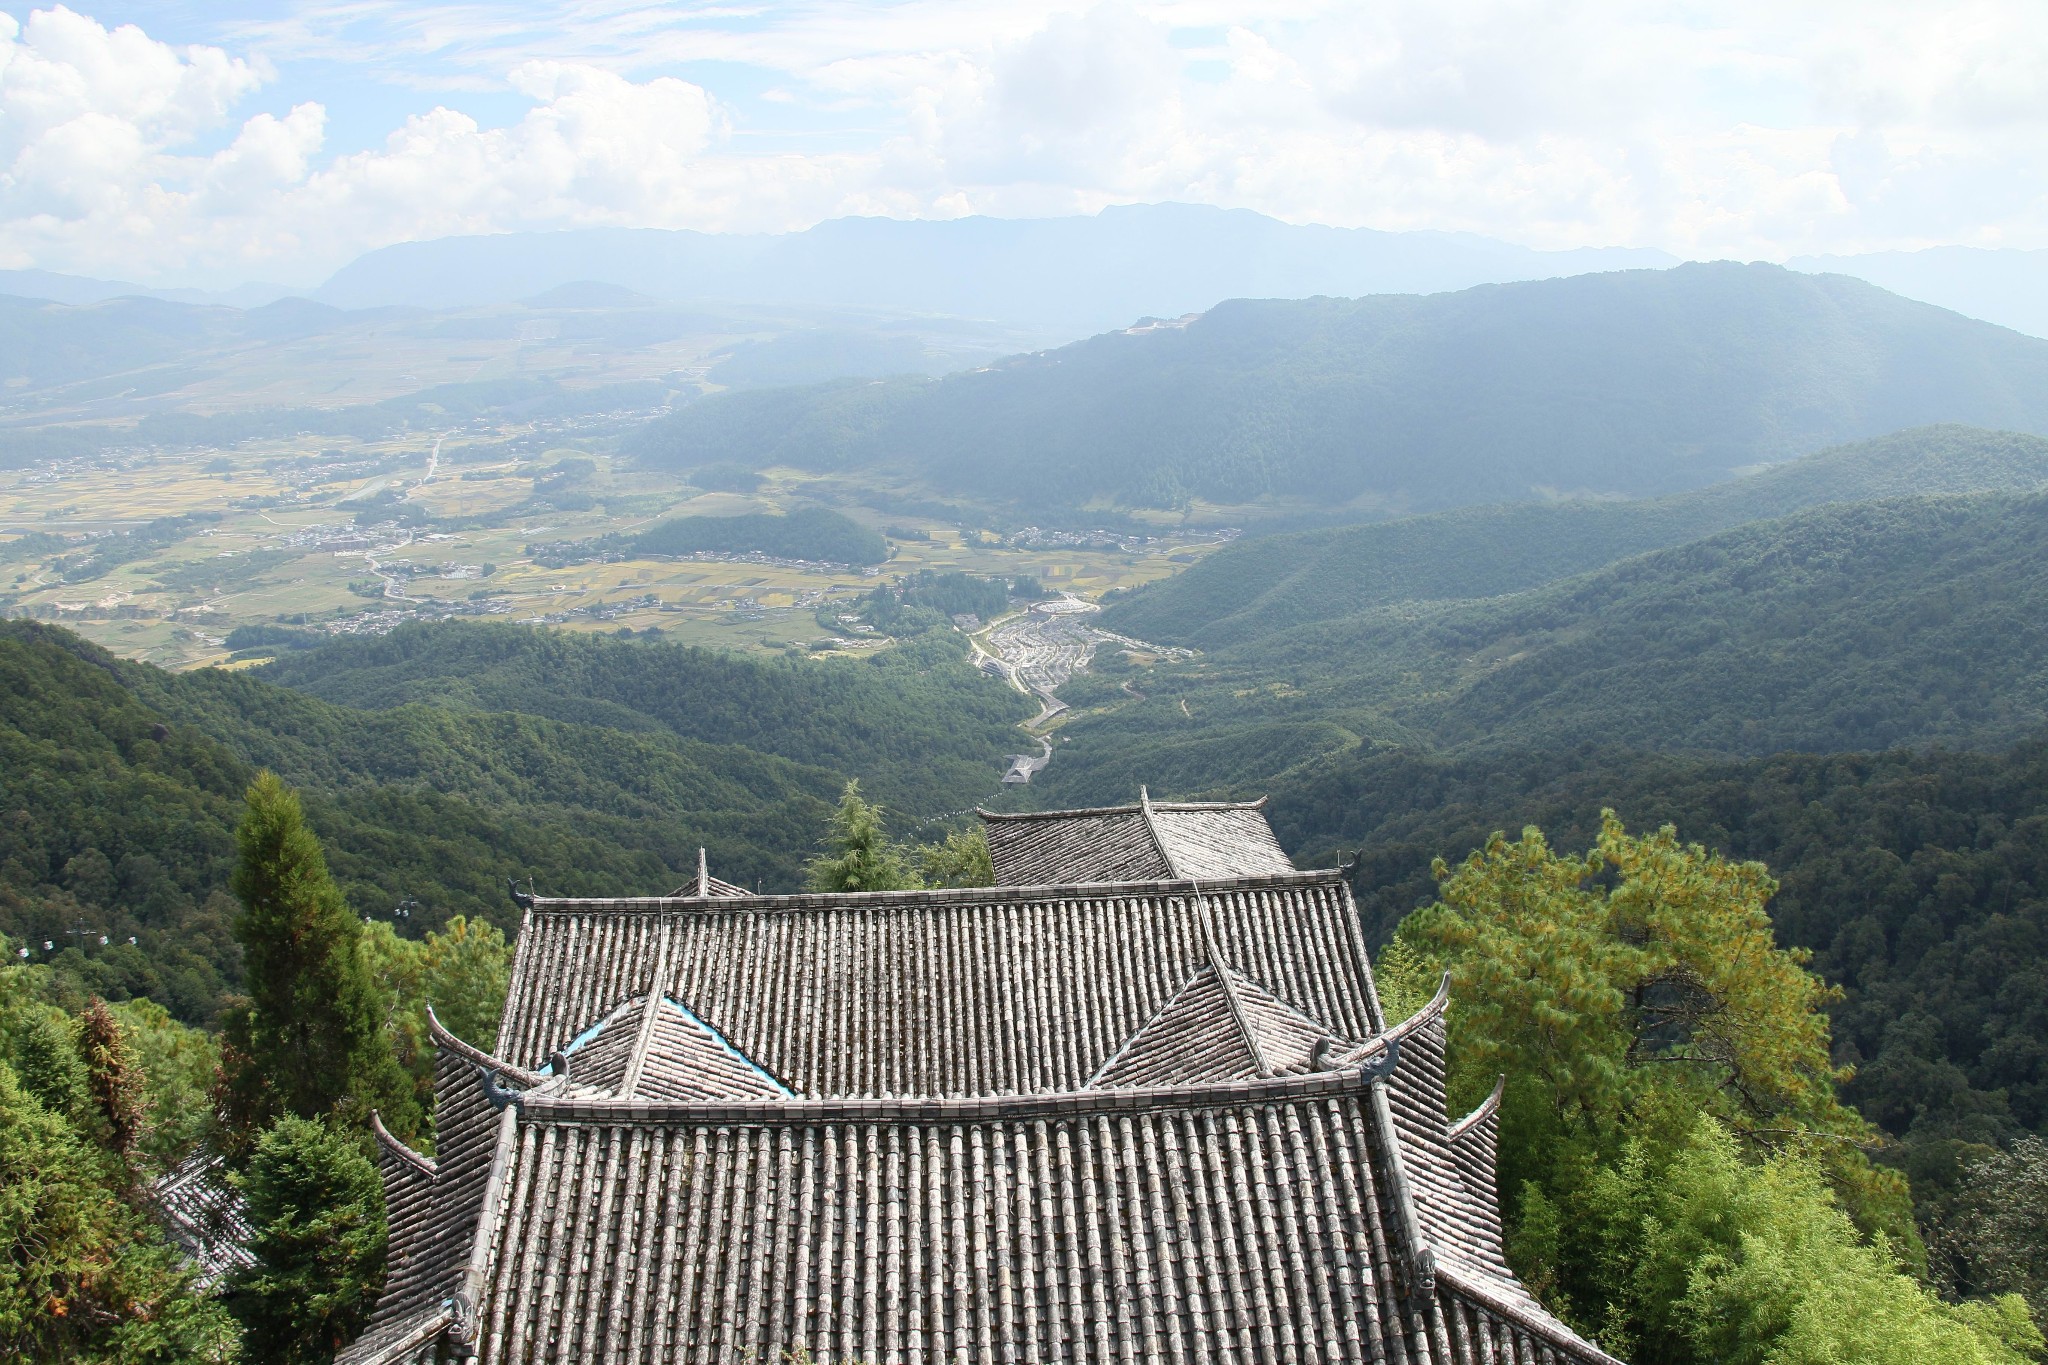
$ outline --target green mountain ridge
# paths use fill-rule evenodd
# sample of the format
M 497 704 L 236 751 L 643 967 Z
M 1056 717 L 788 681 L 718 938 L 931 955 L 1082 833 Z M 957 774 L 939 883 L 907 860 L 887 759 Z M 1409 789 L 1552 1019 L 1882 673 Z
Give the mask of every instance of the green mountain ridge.
M 1006 500 L 1025 512 L 1109 502 L 1158 507 L 1296 497 L 1359 520 L 1479 503 L 1583 494 L 1650 496 L 1711 484 L 1747 467 L 1918 424 L 1962 422 L 2048 434 L 2048 343 L 1900 298 L 1846 277 L 1798 275 L 1773 266 L 1721 263 L 1492 286 L 1439 295 L 1227 301 L 1186 323 L 1134 328 L 934 381 L 859 382 L 711 397 L 655 421 L 630 443 L 646 462 L 679 468 L 720 461 L 827 469 L 901 467 L 945 491 Z
M 1501 504 L 1394 521 L 1247 539 L 1211 555 L 1182 572 L 1110 605 L 1101 620 L 1105 628 L 1141 638 L 1208 649 L 1239 645 L 1295 627 L 1401 602 L 1490 597 L 1524 590 L 1630 556 L 1820 505 L 1924 494 L 2033 491 L 2048 487 L 2048 439 L 1944 424 L 1817 452 L 1728 482 L 1652 500 Z
M 722 878 L 791 891 L 846 777 L 875 773 L 873 786 L 959 807 L 994 789 L 1022 700 L 977 677 L 944 647 L 902 654 L 905 703 L 891 710 L 892 670 L 856 674 L 661 647 L 507 631 L 458 632 L 437 652 L 433 640 L 350 641 L 329 682 L 374 696 L 370 707 L 344 705 L 276 684 L 262 670 L 173 673 L 120 659 L 54 626 L 0 621 L 0 935 L 83 951 L 76 965 L 110 999 L 148 994 L 190 1021 L 209 1019 L 240 974 L 226 887 L 243 790 L 257 767 L 270 767 L 299 789 L 352 908 L 377 917 L 404 901 L 418 902 L 416 932 L 459 913 L 517 927 L 504 878 L 529 875 L 554 894 L 658 894 L 693 876 L 700 845 Z M 527 710 L 480 708 L 475 698 L 520 692 L 522 664 L 552 674 L 561 693 L 526 688 Z M 470 677 L 377 676 L 370 661 L 429 657 Z M 830 747 L 849 762 L 846 771 L 782 757 L 740 736 L 790 747 Z M 615 699 L 576 703 L 572 690 L 610 673 Z
M 1834 751 L 1935 743 L 1986 748 L 2016 743 L 2048 720 L 2048 497 L 1979 496 L 1906 499 L 1826 507 L 1745 526 L 1514 595 L 1460 602 L 1402 603 L 1292 629 L 1132 680 L 1145 699 L 1118 701 L 1069 723 L 1059 759 L 1045 774 L 1046 800 L 1083 805 L 1107 799 L 1141 770 L 1166 789 L 1249 790 L 1325 753 L 1365 744 L 1454 752 L 1586 743 L 1745 756 L 1791 749 Z
M 909 815 L 924 816 L 964 806 L 994 790 L 1003 766 L 1000 756 L 1017 747 L 1015 724 L 1036 708 L 968 665 L 958 637 L 927 636 L 860 660 L 760 660 L 694 647 L 650 644 L 516 626 L 451 622 L 401 627 L 382 637 L 347 637 L 321 648 L 291 654 L 260 670 L 263 680 L 350 707 L 376 712 L 413 703 L 465 711 L 508 712 L 745 748 L 858 776 L 870 794 Z

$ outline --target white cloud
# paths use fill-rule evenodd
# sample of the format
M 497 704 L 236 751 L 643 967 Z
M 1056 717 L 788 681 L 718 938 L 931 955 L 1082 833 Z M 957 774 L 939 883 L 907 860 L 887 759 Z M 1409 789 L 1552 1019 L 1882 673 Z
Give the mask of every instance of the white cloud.
M 59 8 L 0 23 L 0 263 L 161 277 L 315 276 L 369 247 L 417 236 L 599 223 L 778 231 L 850 211 L 915 216 L 1068 212 L 1135 200 L 1185 199 L 1254 208 L 1296 221 L 1481 232 L 1542 246 L 1629 243 L 1695 254 L 1775 256 L 1960 242 L 2048 247 L 2048 9 L 2030 0 L 1770 0 L 1384 0 L 1054 0 L 1027 7 L 1001 0 L 803 0 L 719 9 L 594 0 L 543 0 L 518 9 L 416 0 L 305 1 L 282 16 L 215 30 L 223 45 L 178 47 Z M 346 61 L 392 88 L 436 90 L 378 146 L 340 155 L 322 149 L 329 111 L 291 88 L 302 64 Z M 484 127 L 465 107 L 482 87 L 526 102 L 504 127 Z

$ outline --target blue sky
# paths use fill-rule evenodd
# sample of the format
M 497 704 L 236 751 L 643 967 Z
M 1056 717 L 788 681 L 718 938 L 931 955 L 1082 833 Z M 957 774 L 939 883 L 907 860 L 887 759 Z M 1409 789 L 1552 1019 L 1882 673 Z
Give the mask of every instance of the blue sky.
M 1631 245 L 1748 259 L 1959 244 L 2048 248 L 2048 6 L 2029 0 L 1582 3 L 1578 0 L 1189 0 L 1096 4 L 930 0 L 646 5 L 604 0 L 518 4 L 359 0 L 318 3 L 79 3 L 76 8 L 0 5 L 0 262 L 167 284 L 313 283 L 367 248 L 421 237 L 604 224 L 782 232 L 842 214 L 1035 216 L 1170 199 L 1251 208 L 1294 222 L 1481 233 L 1535 246 Z

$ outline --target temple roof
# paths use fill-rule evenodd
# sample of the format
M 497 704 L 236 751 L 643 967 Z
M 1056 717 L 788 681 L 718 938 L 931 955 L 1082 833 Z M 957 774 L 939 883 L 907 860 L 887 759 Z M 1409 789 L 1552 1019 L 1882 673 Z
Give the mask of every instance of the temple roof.
M 150 1196 L 172 1240 L 195 1263 L 201 1285 L 212 1286 L 233 1273 L 255 1263 L 247 1247 L 252 1235 L 246 1202 L 239 1189 L 228 1180 L 223 1158 L 204 1148 L 168 1172 L 150 1189 Z
M 1292 872 L 1231 880 L 782 896 L 530 901 L 521 933 L 499 1047 L 508 1058 L 534 1068 L 624 1001 L 657 993 L 688 1004 L 699 1020 L 791 1090 L 806 1096 L 971 1095 L 1076 1090 L 1204 967 L 1225 967 L 1259 983 L 1279 1001 L 1347 1039 L 1368 1039 L 1379 1027 L 1365 943 L 1341 872 Z
M 437 1337 L 448 1319 L 444 1304 L 460 1290 L 475 1249 L 488 1184 L 509 1165 L 515 1112 L 498 1110 L 479 1083 L 479 1071 L 487 1071 L 515 1086 L 544 1084 L 543 1077 L 506 1064 L 452 1035 L 429 1009 L 429 1036 L 435 1047 L 435 1159 L 427 1159 L 390 1135 L 379 1118 L 373 1122 L 386 1196 L 388 1236 L 385 1287 L 361 1338 L 341 1357 L 346 1360 L 395 1360 Z
M 633 999 L 618 1007 L 598 1025 L 580 1035 L 564 1052 L 568 1065 L 566 1087 L 543 1087 L 582 1097 L 663 1101 L 787 1098 L 792 1092 L 731 1046 L 723 1036 L 675 999 L 657 995 Z M 553 1077 L 552 1063 L 543 1071 Z
M 700 846 L 696 877 L 670 894 L 676 897 L 707 897 L 728 898 L 745 896 L 752 894 L 743 887 L 712 876 L 708 870 L 708 862 L 706 850 Z
M 1611 1358 L 1571 1332 L 1426 1211 L 1431 1200 L 1462 1197 L 1458 1177 L 1417 1158 L 1415 1139 L 1440 1076 L 1424 1064 L 1401 1094 L 1408 1063 L 1441 1043 L 1441 1002 L 1405 1025 L 1394 1082 L 1377 1082 L 1357 1067 L 1264 1078 L 1052 1094 L 936 1099 L 778 1099 L 656 1103 L 583 1096 L 550 1080 L 519 1098 L 493 1128 L 498 1159 L 469 1199 L 467 1255 L 442 1257 L 437 1299 L 380 1307 L 370 1332 L 341 1356 L 345 1365 L 415 1359 L 445 1328 L 483 1363 L 572 1358 L 716 1363 L 745 1358 L 1106 1360 L 1445 1361 L 1450 1365 L 1541 1359 L 1611 1365 Z M 1491 1107 L 1456 1126 L 1433 1120 L 1446 1151 L 1490 1117 Z
M 1498 1092 L 1455 1124 L 1446 1113 L 1445 988 L 1418 1014 L 1386 1029 L 1345 874 L 1274 867 L 1250 874 L 1215 870 L 1257 844 L 1229 821 L 1265 823 L 1255 806 L 1165 807 L 1142 800 L 1136 808 L 990 820 L 992 850 L 1015 828 L 1044 843 L 1141 832 L 1169 876 L 934 891 L 770 896 L 729 895 L 701 872 L 684 895 L 641 899 L 522 899 L 526 911 L 495 1057 L 433 1025 L 437 1150 L 431 1161 L 378 1129 L 390 1218 L 390 1276 L 369 1327 L 341 1365 L 395 1365 L 474 1354 L 480 1362 L 761 1360 L 1233 1362 L 1428 1365 L 1618 1365 L 1543 1309 L 1506 1266 L 1494 1179 Z
M 997 884 L 1017 886 L 1178 878 L 1189 879 L 1225 878 L 1293 871 L 1293 865 L 1279 845 L 1263 813 L 1264 800 L 1247 803 L 1154 803 L 1142 787 L 1138 805 L 1019 814 L 976 811 L 984 821 Z
M 1089 1080 L 1090 1088 L 1163 1085 L 1200 1080 L 1248 1079 L 1305 1072 L 1319 1040 L 1332 1037 L 1322 1026 L 1235 971 L 1208 967 L 1197 974 Z

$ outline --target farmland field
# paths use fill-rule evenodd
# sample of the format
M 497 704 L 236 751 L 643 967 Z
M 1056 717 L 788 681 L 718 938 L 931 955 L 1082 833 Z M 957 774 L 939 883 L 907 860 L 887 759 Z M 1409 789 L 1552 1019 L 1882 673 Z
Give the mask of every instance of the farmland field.
M 570 424 L 555 432 L 522 427 L 444 435 L 429 434 L 372 443 L 321 436 L 249 443 L 227 450 L 124 452 L 0 472 L 0 602 L 8 613 L 58 621 L 122 654 L 180 668 L 229 661 L 228 635 L 238 626 L 282 625 L 322 632 L 377 631 L 414 616 L 464 615 L 605 631 L 658 629 L 675 640 L 759 651 L 811 646 L 826 637 L 818 611 L 920 569 L 1035 578 L 1087 598 L 1164 577 L 1216 542 L 1215 532 L 1180 534 L 1166 527 L 1114 544 L 1021 545 L 971 523 L 861 506 L 857 489 L 787 469 L 771 469 L 753 494 L 707 492 L 617 459 Z M 668 516 L 786 510 L 800 501 L 824 501 L 890 537 L 891 560 L 873 569 L 748 559 L 624 559 L 551 568 L 536 563 L 529 546 L 631 532 Z M 105 546 L 125 547 L 106 564 L 88 557 Z M 840 647 L 866 650 L 885 642 L 854 637 Z

